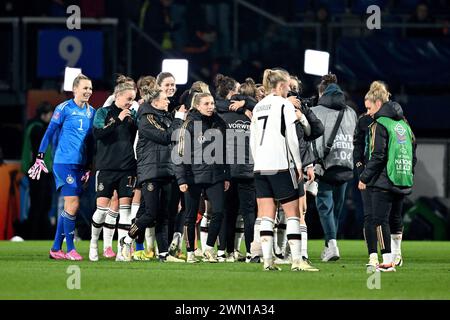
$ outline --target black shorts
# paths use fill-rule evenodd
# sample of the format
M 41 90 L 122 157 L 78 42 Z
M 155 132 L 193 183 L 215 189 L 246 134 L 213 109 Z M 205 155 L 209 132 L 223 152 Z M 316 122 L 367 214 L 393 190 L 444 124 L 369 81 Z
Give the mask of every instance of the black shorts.
M 136 180 L 136 171 L 112 171 L 102 170 L 96 172 L 96 186 L 97 198 L 101 197 L 112 198 L 114 190 L 116 190 L 120 199 L 126 197 L 131 198 L 133 195 L 133 189 L 135 188 Z
M 296 199 L 300 197 L 299 189 L 299 185 L 296 172 L 292 169 L 293 170 L 280 171 L 276 173 L 272 174 L 263 174 L 255 171 L 255 176 L 256 198 L 272 198 L 283 203 Z

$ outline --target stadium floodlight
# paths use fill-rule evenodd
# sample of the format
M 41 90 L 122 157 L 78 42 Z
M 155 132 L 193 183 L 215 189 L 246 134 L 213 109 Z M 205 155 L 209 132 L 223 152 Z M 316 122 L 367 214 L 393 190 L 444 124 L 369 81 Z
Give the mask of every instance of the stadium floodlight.
M 82 73 L 82 69 L 78 68 L 76 68 L 66 67 L 65 70 L 64 83 L 63 87 L 64 91 L 72 92 L 73 86 L 73 82 L 78 75 Z
M 306 74 L 310 74 L 314 75 L 321 76 L 328 74 L 329 64 L 329 60 L 330 54 L 327 52 L 308 49 L 305 50 L 304 63 L 304 71 Z
M 164 59 L 162 63 L 162 72 L 169 72 L 174 75 L 176 84 L 178 84 L 182 85 L 187 83 L 188 79 L 188 60 L 184 59 Z

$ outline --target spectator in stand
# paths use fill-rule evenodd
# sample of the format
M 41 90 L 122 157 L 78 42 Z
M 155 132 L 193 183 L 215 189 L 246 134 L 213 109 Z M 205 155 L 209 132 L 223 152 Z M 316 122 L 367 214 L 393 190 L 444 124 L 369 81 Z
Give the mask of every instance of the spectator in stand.
M 430 15 L 428 6 L 426 2 L 422 2 L 417 5 L 415 12 L 408 21 L 408 23 L 419 24 L 435 24 L 435 19 Z M 437 28 L 433 28 L 422 26 L 418 27 L 410 28 L 407 29 L 407 37 L 416 37 L 425 38 L 438 36 L 440 32 Z

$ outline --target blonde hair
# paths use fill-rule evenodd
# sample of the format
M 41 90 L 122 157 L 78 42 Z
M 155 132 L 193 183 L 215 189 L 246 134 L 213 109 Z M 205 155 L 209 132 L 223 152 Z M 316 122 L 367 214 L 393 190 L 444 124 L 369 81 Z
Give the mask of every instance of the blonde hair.
M 190 90 L 190 94 L 191 92 L 206 93 L 210 93 L 209 87 L 205 82 L 201 81 L 197 81 L 193 83 Z
M 372 102 L 377 102 L 375 101 L 379 100 L 383 103 L 389 101 L 390 94 L 385 83 L 381 81 L 374 81 L 370 86 L 369 90 L 365 96 L 365 100 L 368 100 Z
M 114 92 L 114 96 L 117 96 L 118 94 L 129 90 L 136 91 L 136 87 L 134 83 L 128 82 L 119 82 L 115 87 Z
M 142 97 L 146 103 L 147 102 L 150 103 L 159 98 L 160 94 L 161 94 L 162 90 L 157 87 L 149 88 L 151 87 L 143 87 L 142 93 Z
M 285 82 L 289 81 L 289 75 L 286 71 L 280 70 L 267 69 L 264 71 L 263 78 L 263 85 L 266 91 L 266 93 L 269 92 L 276 87 L 279 82 Z
M 73 83 L 73 88 L 77 87 L 81 81 L 82 80 L 87 80 L 91 81 L 91 79 L 83 74 L 80 73 L 74 80 Z
M 196 109 L 198 108 L 196 107 L 200 104 L 200 100 L 205 97 L 211 97 L 213 96 L 209 93 L 196 93 L 193 95 L 192 102 L 192 107 Z

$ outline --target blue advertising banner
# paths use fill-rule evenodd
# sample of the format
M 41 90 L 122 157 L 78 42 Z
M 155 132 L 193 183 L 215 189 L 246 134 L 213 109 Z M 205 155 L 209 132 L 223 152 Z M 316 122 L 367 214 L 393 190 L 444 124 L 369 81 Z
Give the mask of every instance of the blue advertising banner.
M 99 31 L 78 31 L 56 30 L 40 30 L 38 38 L 38 56 L 37 71 L 38 77 L 58 77 L 64 75 L 64 70 L 66 66 L 71 67 L 81 68 L 83 73 L 92 78 L 97 79 L 103 77 L 103 34 Z

